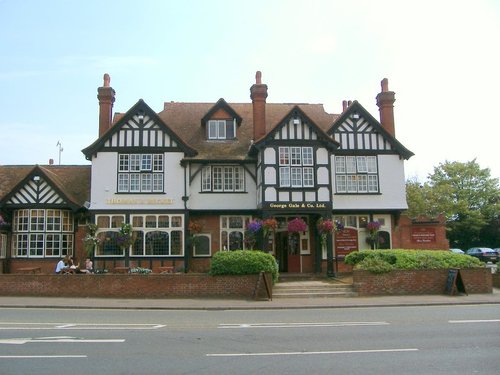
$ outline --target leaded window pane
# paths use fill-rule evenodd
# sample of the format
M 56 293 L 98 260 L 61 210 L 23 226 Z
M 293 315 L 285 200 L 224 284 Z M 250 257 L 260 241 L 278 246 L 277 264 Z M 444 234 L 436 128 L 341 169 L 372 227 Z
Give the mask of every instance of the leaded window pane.
M 357 192 L 357 177 L 354 175 L 348 175 L 347 178 L 347 191 L 351 193 L 352 192 Z
M 169 255 L 169 236 L 168 232 L 156 231 L 146 233 L 146 251 L 145 255 Z
M 303 147 L 302 150 L 302 165 L 307 166 L 312 166 L 313 164 L 313 151 L 312 147 Z
M 301 187 L 302 185 L 302 168 L 298 167 L 291 167 L 291 183 L 292 187 Z
M 213 190 L 216 191 L 222 191 L 223 189 L 223 172 L 222 167 L 213 167 Z
M 357 172 L 356 167 L 356 158 L 353 156 L 347 156 L 346 159 L 346 167 L 347 173 L 355 173 Z
M 302 164 L 301 161 L 301 147 L 290 147 L 291 159 L 291 165 L 298 166 Z
M 230 191 L 234 190 L 233 179 L 233 168 L 231 167 L 224 167 L 224 190 L 226 191 Z
M 182 235 L 182 231 L 172 231 L 171 234 L 171 250 L 170 255 L 182 255 L 183 251 L 182 250 L 183 246 Z
M 336 191 L 340 193 L 347 192 L 347 176 L 345 175 L 337 175 L 336 180 Z
M 335 156 L 335 163 L 336 173 L 346 173 L 346 170 L 345 157 L 341 157 L 337 156 L 336 158 Z
M 152 155 L 150 154 L 144 154 L 142 155 L 141 156 L 141 171 L 151 171 L 152 169 Z
M 290 168 L 288 167 L 281 167 L 279 168 L 280 180 L 280 186 L 282 187 L 286 187 L 290 186 Z
M 309 167 L 304 167 L 303 170 L 303 186 L 306 187 L 313 187 L 314 185 L 314 173 L 313 168 Z
M 290 161 L 289 147 L 279 147 L 279 165 L 289 165 Z

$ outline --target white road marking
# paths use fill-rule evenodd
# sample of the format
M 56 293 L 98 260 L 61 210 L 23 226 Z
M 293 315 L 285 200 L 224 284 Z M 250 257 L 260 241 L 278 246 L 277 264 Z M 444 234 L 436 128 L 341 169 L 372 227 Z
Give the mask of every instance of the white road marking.
M 87 355 L 6 355 L 4 356 L 0 356 L 0 359 L 44 359 L 63 358 L 87 358 Z
M 0 340 L 0 344 L 7 344 L 20 345 L 28 343 L 120 343 L 125 342 L 125 339 L 87 339 L 74 337 L 62 336 L 60 337 L 52 337 L 30 338 L 18 338 L 6 339 Z
M 20 323 L 0 322 L 0 330 L 36 330 L 59 329 L 88 330 L 152 330 L 166 327 L 166 325 L 158 324 L 116 324 L 82 323 Z
M 493 323 L 500 322 L 500 319 L 492 319 L 488 320 L 449 320 L 448 323 L 455 324 L 477 323 Z
M 416 348 L 403 348 L 401 349 L 380 349 L 358 350 L 334 351 L 315 351 L 307 352 L 309 351 L 293 352 L 279 352 L 257 353 L 226 353 L 210 354 L 206 354 L 207 357 L 235 357 L 258 356 L 282 356 L 305 355 L 323 355 L 328 354 L 332 355 L 337 354 L 358 354 L 381 353 L 406 352 L 414 352 L 420 350 Z
M 298 323 L 252 323 L 230 324 L 219 324 L 218 328 L 225 329 L 231 329 L 254 328 L 290 328 L 331 327 L 338 327 L 361 326 L 374 326 L 389 325 L 390 323 L 381 321 L 383 322 L 330 322 L 318 323 L 320 322 L 308 323 L 304 322 Z

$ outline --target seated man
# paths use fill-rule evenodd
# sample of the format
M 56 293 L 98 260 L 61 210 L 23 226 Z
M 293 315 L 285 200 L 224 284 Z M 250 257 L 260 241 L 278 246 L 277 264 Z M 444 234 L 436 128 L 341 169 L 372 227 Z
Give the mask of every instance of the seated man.
M 55 271 L 56 274 L 60 274 L 65 270 L 69 268 L 69 259 L 70 259 L 68 255 L 67 255 L 57 263 Z

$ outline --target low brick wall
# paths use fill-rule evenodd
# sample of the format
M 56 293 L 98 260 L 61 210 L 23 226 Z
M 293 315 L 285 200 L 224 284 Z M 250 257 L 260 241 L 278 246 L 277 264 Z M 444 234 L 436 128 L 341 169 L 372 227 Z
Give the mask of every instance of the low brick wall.
M 492 275 L 493 283 L 493 287 L 498 288 L 500 288 L 500 273 L 498 272 Z
M 0 295 L 7 296 L 71 297 L 76 298 L 94 297 L 111 298 L 194 298 L 207 297 L 247 299 L 252 299 L 259 279 L 259 275 L 225 276 L 212 276 L 205 274 L 100 274 L 95 275 L 77 274 L 72 275 L 18 274 L 1 274 L 0 279 Z M 265 282 L 259 282 L 258 298 L 263 298 L 267 296 Z M 272 295 L 272 286 L 269 282 L 270 289 Z
M 374 274 L 367 271 L 355 270 L 353 273 L 353 284 L 354 288 L 360 296 L 381 295 L 407 295 L 444 294 L 448 275 L 448 270 L 405 270 L 393 271 L 383 274 Z M 492 276 L 489 269 L 481 268 L 477 269 L 461 269 L 460 274 L 464 283 L 467 294 L 473 294 L 492 293 Z

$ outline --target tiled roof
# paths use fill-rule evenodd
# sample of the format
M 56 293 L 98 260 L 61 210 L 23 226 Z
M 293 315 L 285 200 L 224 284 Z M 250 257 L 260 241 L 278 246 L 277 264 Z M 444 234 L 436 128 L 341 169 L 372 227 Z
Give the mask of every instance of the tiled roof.
M 50 182 L 58 189 L 74 204 L 78 206 L 83 206 L 85 201 L 90 200 L 90 187 L 91 165 L 47 165 L 41 166 L 33 165 L 29 166 L 25 165 L 9 165 L 5 166 L 0 166 L 0 202 L 17 187 L 16 186 L 32 173 L 38 170 L 45 175 Z
M 244 160 L 248 158 L 248 151 L 253 139 L 253 110 L 252 103 L 227 103 L 242 119 L 241 125 L 237 129 L 237 140 L 219 141 L 206 141 L 206 128 L 201 124 L 201 120 L 215 103 L 166 102 L 164 110 L 158 113 L 159 117 L 181 138 L 191 147 L 199 152 L 193 159 L 210 160 Z M 315 124 L 326 132 L 338 116 L 326 113 L 322 104 L 308 104 L 286 103 L 282 104 L 266 103 L 266 133 L 273 129 L 297 105 Z

